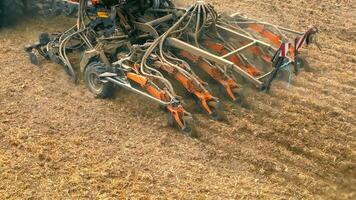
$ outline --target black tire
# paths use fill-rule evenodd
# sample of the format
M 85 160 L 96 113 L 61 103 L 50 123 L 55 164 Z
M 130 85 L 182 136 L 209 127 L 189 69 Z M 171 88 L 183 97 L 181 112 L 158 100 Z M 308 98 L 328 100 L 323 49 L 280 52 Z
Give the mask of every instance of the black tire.
M 303 56 L 299 56 L 297 60 L 298 60 L 298 64 L 300 68 L 304 69 L 305 72 L 312 72 L 313 70 L 310 65 L 306 58 Z
M 179 126 L 175 120 L 172 114 L 173 113 L 168 113 L 167 116 L 167 121 L 169 126 L 176 128 L 178 128 L 183 132 L 183 134 L 193 138 L 197 138 L 198 136 L 196 128 L 194 119 L 190 116 L 184 116 L 180 119 L 184 122 L 185 127 L 181 129 L 179 127 Z
M 289 70 L 285 69 L 282 69 L 284 70 L 280 70 L 278 73 L 278 77 L 277 78 L 282 81 L 287 82 L 289 81 L 289 78 L 291 74 L 289 71 Z M 292 66 L 290 67 L 292 68 Z M 290 71 L 291 70 L 292 70 L 291 68 Z
M 78 12 L 77 7 L 78 6 L 65 2 L 64 1 L 62 8 L 64 14 L 69 17 L 75 17 L 77 12 Z
M 194 120 L 191 116 L 183 116 L 182 119 L 183 120 L 185 124 L 185 128 L 182 130 L 184 134 L 188 136 L 193 138 L 197 138 L 198 137 L 198 133 L 197 132 Z
M 0 26 L 7 26 L 16 24 L 23 16 L 25 11 L 25 5 L 23 0 L 1 0 L 0 3 Z
M 173 116 L 172 113 L 168 112 L 170 113 L 167 113 L 167 122 L 169 126 L 174 127 L 175 127 L 175 121 Z
M 210 116 L 211 116 L 212 119 L 219 121 L 226 121 L 227 119 L 226 115 L 225 114 L 221 103 L 216 101 L 209 101 L 208 104 L 212 112 Z
M 99 62 L 94 61 L 96 62 L 91 62 L 86 68 L 84 72 L 84 78 L 86 85 L 91 92 L 98 98 L 109 98 L 113 96 L 114 92 L 114 87 L 113 83 L 109 82 L 102 82 L 99 78 L 100 74 L 104 73 L 107 71 L 105 65 Z
M 234 101 L 238 104 L 245 108 L 248 108 L 249 106 L 247 101 L 246 98 L 245 94 L 244 89 L 240 88 L 233 88 L 232 90 L 235 95 L 237 99 Z

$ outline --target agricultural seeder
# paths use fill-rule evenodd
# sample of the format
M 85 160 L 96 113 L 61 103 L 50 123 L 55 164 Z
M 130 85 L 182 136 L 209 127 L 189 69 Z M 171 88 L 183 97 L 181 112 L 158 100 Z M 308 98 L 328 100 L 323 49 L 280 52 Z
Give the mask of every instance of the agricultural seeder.
M 168 120 L 171 125 L 177 127 L 188 135 L 195 136 L 195 129 L 193 117 L 183 106 L 182 101 L 184 96 L 177 92 L 182 90 L 194 99 L 197 105 L 215 120 L 225 120 L 224 112 L 220 101 L 209 87 L 210 81 L 220 85 L 228 98 L 237 103 L 243 102 L 242 85 L 248 84 L 260 91 L 268 91 L 273 81 L 279 76 L 281 69 L 292 66 L 296 74 L 301 67 L 308 65 L 305 58 L 300 55 L 301 47 L 305 44 L 309 44 L 313 41 L 318 30 L 314 27 L 304 33 L 246 18 L 240 15 L 225 16 L 216 12 L 213 6 L 200 0 L 188 8 L 176 7 L 171 0 L 79 0 L 77 23 L 69 29 L 59 34 L 42 34 L 38 43 L 25 47 L 31 58 L 32 63 L 38 64 L 38 53 L 45 58 L 61 65 L 73 81 L 77 82 L 82 76 L 90 91 L 100 98 L 110 97 L 117 86 L 146 97 L 164 107 L 168 114 Z M 77 65 L 70 58 L 81 53 L 80 59 Z

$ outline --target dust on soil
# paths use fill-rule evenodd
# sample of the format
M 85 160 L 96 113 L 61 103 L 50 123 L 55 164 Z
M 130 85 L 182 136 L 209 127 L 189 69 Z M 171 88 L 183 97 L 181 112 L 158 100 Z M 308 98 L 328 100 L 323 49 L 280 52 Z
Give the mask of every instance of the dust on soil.
M 309 60 L 314 72 L 303 73 L 293 81 L 292 86 L 287 87 L 285 82 L 279 82 L 273 86 L 271 94 L 248 92 L 248 98 L 251 108 L 245 109 L 225 101 L 229 123 L 216 122 L 201 114 L 196 114 L 199 121 L 200 139 L 192 139 L 184 136 L 167 125 L 165 115 L 153 104 L 135 95 L 119 91 L 117 99 L 109 100 L 95 99 L 83 84 L 77 85 L 72 84 L 58 66 L 45 62 L 42 69 L 32 66 L 23 50 L 24 45 L 36 40 L 37 34 L 43 31 L 61 30 L 72 23 L 61 18 L 45 21 L 28 20 L 14 28 L 1 30 L 0 51 L 0 199 L 24 199 L 94 198 L 107 199 L 113 198 L 152 199 L 343 199 L 356 199 L 356 183 L 355 159 L 356 147 L 356 103 L 356 23 L 355 4 L 348 0 L 307 1 L 299 0 L 294 1 L 274 0 L 259 1 L 243 0 L 210 0 L 218 10 L 230 13 L 238 11 L 251 17 L 297 29 L 306 29 L 308 25 L 316 25 L 321 29 L 320 40 L 323 47 L 322 53 L 312 46 L 308 51 Z

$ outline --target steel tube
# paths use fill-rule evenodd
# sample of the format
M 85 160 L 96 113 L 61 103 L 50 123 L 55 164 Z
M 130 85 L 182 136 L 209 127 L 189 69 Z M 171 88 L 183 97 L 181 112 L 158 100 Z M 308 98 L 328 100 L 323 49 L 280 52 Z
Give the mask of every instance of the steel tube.
M 254 38 L 247 36 L 243 34 L 239 33 L 238 32 L 222 26 L 221 25 L 217 25 L 217 28 L 221 29 L 220 30 L 236 36 L 241 37 L 247 40 L 251 40 L 249 41 L 254 42 L 267 47 L 275 49 L 269 44 L 264 42 L 263 42 L 259 40 L 257 40 Z
M 178 39 L 174 38 L 167 38 L 167 43 L 168 45 L 188 52 L 194 55 L 199 56 L 217 63 L 223 65 L 232 67 L 242 76 L 252 82 L 255 86 L 259 88 L 263 87 L 264 84 L 260 81 L 254 77 L 243 70 L 232 62 L 230 61 L 215 55 L 211 53 L 196 47 Z
M 143 96 L 161 105 L 165 106 L 170 104 L 170 102 L 165 102 L 158 99 L 146 93 L 135 88 L 130 85 L 132 84 L 122 82 L 114 78 L 110 77 L 105 77 L 106 80 L 118 85 L 126 89 L 135 93 Z
M 228 53 L 222 56 L 222 58 L 227 58 L 245 49 L 255 44 L 256 44 L 255 40 L 254 42 L 251 42 L 251 43 L 240 48 L 230 52 L 231 53 Z
M 149 24 L 147 25 L 154 26 L 163 22 L 168 21 L 172 19 L 173 19 L 173 14 L 169 14 L 167 15 L 162 17 L 146 23 Z

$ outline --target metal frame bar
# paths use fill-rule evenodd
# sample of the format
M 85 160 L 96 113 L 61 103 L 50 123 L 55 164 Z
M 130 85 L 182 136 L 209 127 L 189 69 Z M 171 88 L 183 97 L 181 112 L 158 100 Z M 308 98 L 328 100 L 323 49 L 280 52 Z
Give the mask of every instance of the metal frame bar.
M 288 32 L 299 35 L 303 35 L 305 33 L 291 29 L 277 25 L 273 25 L 268 23 L 259 21 L 255 19 L 246 18 L 246 20 L 251 20 L 249 21 L 235 22 L 238 24 L 250 24 L 255 23 L 260 24 L 273 26 L 283 31 Z M 241 13 L 233 13 L 235 14 L 231 14 L 230 17 L 233 17 L 231 18 L 238 16 L 236 15 L 241 15 Z
M 226 33 L 230 34 L 237 37 L 241 37 L 252 42 L 255 42 L 255 44 L 264 46 L 271 49 L 275 51 L 279 51 L 277 50 L 279 49 L 269 44 L 264 42 L 248 36 L 240 33 L 231 29 L 225 27 L 220 25 L 217 25 L 217 28 L 222 31 Z M 293 62 L 294 58 L 293 60 L 292 58 L 288 56 L 285 58 L 287 58 Z
M 222 56 L 221 58 L 227 58 L 245 49 L 251 46 L 256 44 L 255 40 L 254 42 L 251 42 L 251 43 L 244 46 L 233 51 Z
M 264 46 L 268 48 L 271 48 L 276 51 L 277 49 L 271 45 L 262 41 L 258 40 L 256 40 L 256 39 L 240 33 L 231 29 L 225 27 L 220 25 L 217 25 L 217 28 L 223 32 L 239 37 L 241 37 L 245 39 L 250 41 L 252 43 L 253 41 L 256 45 L 257 44 Z
M 109 77 L 104 77 L 104 80 L 106 80 L 126 89 L 135 93 L 143 96 L 161 105 L 165 106 L 170 104 L 172 102 L 165 102 L 158 99 L 140 90 L 133 87 L 132 87 L 130 83 L 126 81 L 121 81 L 117 78 Z
M 167 38 L 167 45 L 183 50 L 184 50 L 194 55 L 199 56 L 222 65 L 233 67 L 239 74 L 250 81 L 257 87 L 261 89 L 265 86 L 263 82 L 262 82 L 243 70 L 232 62 L 221 57 L 215 55 L 211 53 L 196 47 L 178 39 L 174 38 L 170 37 L 172 38 Z
M 160 18 L 155 19 L 155 20 L 150 21 L 145 24 L 152 26 L 153 26 L 157 25 L 166 21 L 168 21 L 172 19 L 173 19 L 174 15 L 173 14 L 170 14 L 166 15 Z

